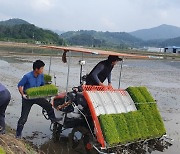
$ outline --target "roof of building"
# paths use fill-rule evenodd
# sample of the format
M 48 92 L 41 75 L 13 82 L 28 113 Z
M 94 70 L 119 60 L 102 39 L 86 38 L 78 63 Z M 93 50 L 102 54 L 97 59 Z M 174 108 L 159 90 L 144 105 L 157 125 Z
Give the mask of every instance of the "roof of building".
M 173 49 L 180 49 L 180 47 L 176 46 L 168 46 L 164 48 Z

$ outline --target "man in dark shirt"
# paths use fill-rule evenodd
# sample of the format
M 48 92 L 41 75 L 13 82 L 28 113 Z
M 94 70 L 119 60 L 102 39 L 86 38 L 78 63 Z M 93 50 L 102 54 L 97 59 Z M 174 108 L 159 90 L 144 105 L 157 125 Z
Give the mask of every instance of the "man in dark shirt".
M 8 103 L 9 104 L 11 97 L 10 93 L 6 88 L 5 86 L 0 83 L 0 134 L 5 134 L 5 111 L 7 107 Z
M 86 79 L 86 85 L 97 85 L 104 86 L 103 82 L 104 82 L 107 77 L 108 80 L 108 85 L 111 86 L 111 72 L 113 68 L 117 63 L 117 62 L 123 60 L 117 56 L 110 55 L 107 60 L 102 61 L 98 63 L 88 75 Z
M 36 60 L 33 64 L 33 71 L 29 72 L 30 73 L 25 74 L 18 84 L 18 89 L 22 97 L 22 105 L 21 116 L 19 120 L 18 121 L 16 133 L 16 137 L 19 138 L 21 138 L 22 132 L 24 125 L 26 122 L 31 108 L 33 104 L 36 104 L 40 106 L 46 110 L 49 117 L 52 122 L 55 122 L 57 119 L 55 117 L 54 111 L 51 104 L 44 98 L 31 99 L 27 99 L 26 92 L 27 89 L 32 87 L 36 87 L 43 86 L 44 84 L 44 77 L 43 73 L 44 67 L 45 66 L 44 62 L 40 60 Z

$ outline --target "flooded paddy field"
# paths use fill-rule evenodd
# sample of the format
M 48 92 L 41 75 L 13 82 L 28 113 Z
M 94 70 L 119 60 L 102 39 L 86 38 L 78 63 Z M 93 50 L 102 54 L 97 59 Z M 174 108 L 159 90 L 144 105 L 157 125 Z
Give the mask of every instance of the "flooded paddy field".
M 159 153 L 168 154 L 178 154 L 180 150 L 180 80 L 180 61 L 166 60 L 133 60 L 125 59 L 123 66 L 121 77 L 121 88 L 125 89 L 130 86 L 146 86 L 156 100 L 167 131 L 167 137 L 168 137 L 174 140 L 169 142 L 173 145 L 162 148 L 152 147 L 143 153 L 151 153 L 155 154 Z M 24 74 L 32 70 L 32 62 L 38 59 L 45 61 L 45 73 L 49 73 L 50 57 L 46 56 L 10 55 L 0 55 L 0 82 L 4 84 L 11 91 L 12 99 L 6 111 L 6 123 L 14 129 L 16 129 L 17 122 L 21 111 L 21 97 L 17 88 L 17 84 Z M 50 121 L 44 118 L 41 112 L 42 111 L 41 107 L 34 105 L 31 110 L 27 123 L 25 125 L 23 132 L 23 137 L 27 140 L 32 142 L 46 152 L 44 153 L 57 154 L 78 153 L 69 148 L 68 134 L 72 130 L 68 130 L 62 133 L 63 136 L 59 143 L 54 144 L 51 140 L 52 134 L 49 128 L 50 126 Z M 50 71 L 51 77 L 57 76 L 53 79 L 53 83 L 57 85 L 61 93 L 66 90 L 67 71 L 67 64 L 65 64 L 61 61 L 61 57 L 52 57 Z M 79 59 L 77 56 L 71 60 L 69 91 L 74 86 L 79 86 L 79 77 L 80 67 L 78 63 Z M 85 58 L 86 64 L 83 68 L 83 74 L 89 73 L 94 66 L 102 59 L 96 58 Z M 112 84 L 114 88 L 118 88 L 120 66 L 116 65 L 112 72 Z

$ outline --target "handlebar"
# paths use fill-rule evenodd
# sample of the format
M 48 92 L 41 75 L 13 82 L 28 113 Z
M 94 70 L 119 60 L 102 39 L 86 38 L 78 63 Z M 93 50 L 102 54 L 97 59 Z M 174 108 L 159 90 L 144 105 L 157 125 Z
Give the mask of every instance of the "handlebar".
M 76 86 L 78 87 L 74 87 L 72 88 L 73 92 L 77 93 L 78 92 L 82 92 L 82 86 Z
M 60 110 L 72 104 L 72 102 L 70 101 L 66 102 L 64 104 L 57 106 L 57 108 L 55 109 Z

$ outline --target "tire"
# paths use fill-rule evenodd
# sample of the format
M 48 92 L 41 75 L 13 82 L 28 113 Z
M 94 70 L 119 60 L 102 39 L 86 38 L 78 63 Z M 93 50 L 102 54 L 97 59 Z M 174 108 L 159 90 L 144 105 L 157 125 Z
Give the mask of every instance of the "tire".
M 55 122 L 53 125 L 53 130 L 52 139 L 54 143 L 57 143 L 60 139 L 60 135 L 62 128 L 62 127 L 59 123 Z
M 92 136 L 87 128 L 83 127 L 84 126 L 81 126 L 73 128 L 72 132 L 69 135 L 69 140 L 70 146 L 73 150 L 82 152 L 82 150 L 86 152 L 87 154 L 89 150 L 86 147 L 87 143 L 89 143 L 91 141 L 92 137 Z

